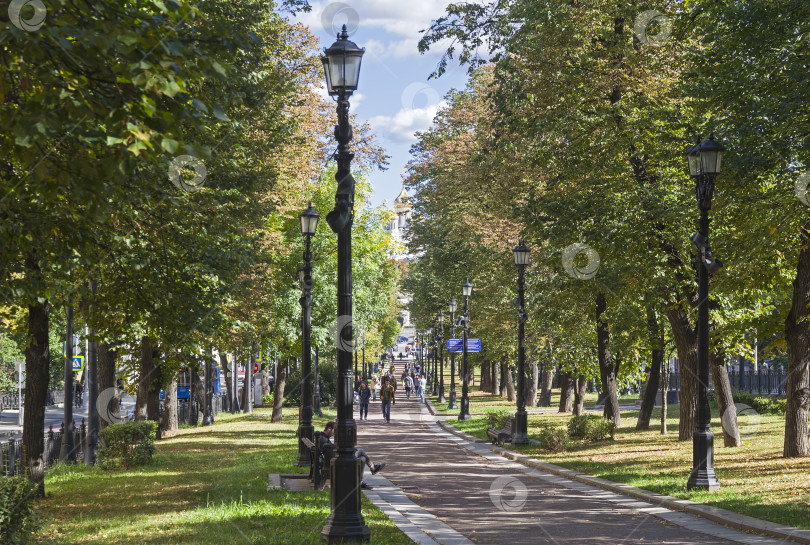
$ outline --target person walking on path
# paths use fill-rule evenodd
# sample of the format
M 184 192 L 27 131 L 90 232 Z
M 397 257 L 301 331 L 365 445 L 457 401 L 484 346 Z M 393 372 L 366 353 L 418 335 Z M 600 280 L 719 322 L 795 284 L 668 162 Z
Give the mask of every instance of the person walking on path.
M 426 375 L 422 375 L 419 381 L 419 387 L 421 398 L 422 403 L 425 403 L 425 391 L 427 382 L 425 376 Z
M 377 400 L 377 396 L 380 389 L 380 382 L 376 375 L 372 379 L 372 392 L 373 398 L 371 398 L 375 401 Z
M 406 398 L 409 399 L 413 388 L 413 380 L 410 375 L 406 375 L 404 379 L 404 382 L 406 394 Z
M 381 391 L 381 401 L 383 417 L 386 423 L 390 423 L 390 415 L 391 407 L 395 402 L 395 390 L 388 379 L 384 381 Z
M 370 399 L 372 394 L 371 389 L 367 385 L 365 381 L 361 381 L 360 385 L 359 394 L 360 420 L 364 420 L 362 419 L 368 420 L 368 408 Z

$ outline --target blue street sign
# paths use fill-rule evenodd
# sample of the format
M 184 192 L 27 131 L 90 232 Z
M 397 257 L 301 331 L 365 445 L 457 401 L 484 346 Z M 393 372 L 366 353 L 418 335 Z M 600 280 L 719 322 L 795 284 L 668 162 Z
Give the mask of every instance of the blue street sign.
M 462 339 L 447 339 L 447 352 L 462 352 Z M 482 352 L 482 344 L 481 339 L 467 339 L 467 352 Z
M 257 353 L 254 361 L 257 362 L 262 362 L 262 349 L 260 346 L 258 353 Z
M 74 372 L 84 371 L 84 356 L 79 355 L 77 356 L 73 356 L 72 363 L 72 368 Z

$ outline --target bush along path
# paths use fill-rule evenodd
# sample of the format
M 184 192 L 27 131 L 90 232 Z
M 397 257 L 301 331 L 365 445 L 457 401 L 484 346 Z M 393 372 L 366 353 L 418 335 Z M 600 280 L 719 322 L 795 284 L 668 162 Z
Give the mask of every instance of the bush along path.
M 776 545 L 784 540 L 750 535 L 698 518 L 573 481 L 512 462 L 493 452 L 498 448 L 484 442 L 470 442 L 441 429 L 415 399 L 399 399 L 392 411 L 391 424 L 382 423 L 379 403 L 372 403 L 369 420 L 359 423 L 358 441 L 374 460 L 387 462 L 383 475 L 395 486 L 401 489 L 413 502 L 474 543 L 511 544 L 552 543 L 556 545 L 592 542 L 596 540 L 623 543 L 750 543 Z M 418 527 L 421 518 L 415 515 L 411 520 Z M 479 423 L 486 427 L 486 419 L 481 418 Z M 408 519 L 408 509 L 400 514 Z

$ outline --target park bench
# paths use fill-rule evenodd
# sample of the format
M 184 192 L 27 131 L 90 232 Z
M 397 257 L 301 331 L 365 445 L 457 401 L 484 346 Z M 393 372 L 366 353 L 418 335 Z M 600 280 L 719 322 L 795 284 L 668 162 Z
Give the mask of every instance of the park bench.
M 329 461 L 320 448 L 320 438 L 321 432 L 315 431 L 315 442 L 310 441 L 307 437 L 301 438 L 301 441 L 308 450 L 310 454 L 310 469 L 309 480 L 313 483 L 313 487 L 317 490 L 322 489 L 325 485 L 325 480 L 329 473 Z
M 487 428 L 487 435 L 493 444 L 501 445 L 505 443 L 511 442 L 514 424 L 514 418 L 510 417 L 504 427 L 500 430 L 493 428 Z

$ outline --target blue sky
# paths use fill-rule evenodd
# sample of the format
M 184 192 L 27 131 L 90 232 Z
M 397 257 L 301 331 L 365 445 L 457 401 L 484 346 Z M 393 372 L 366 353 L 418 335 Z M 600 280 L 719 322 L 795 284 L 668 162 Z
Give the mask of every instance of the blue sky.
M 428 28 L 432 20 L 441 16 L 450 2 L 442 0 L 343 0 L 338 2 L 322 1 L 309 2 L 313 9 L 308 13 L 301 13 L 294 19 L 309 26 L 313 34 L 320 38 L 322 47 L 328 47 L 335 40 L 337 31 L 343 24 L 347 24 L 351 40 L 365 48 L 359 86 L 351 101 L 351 108 L 360 120 L 369 122 L 391 159 L 388 171 L 372 173 L 373 193 L 372 204 L 379 205 L 385 201 L 392 202 L 401 189 L 403 169 L 409 159 L 409 148 L 416 141 L 414 133 L 428 128 L 437 110 L 443 106 L 443 97 L 451 88 L 463 88 L 466 81 L 466 69 L 455 64 L 441 78 L 428 81 L 428 77 L 435 67 L 444 49 L 438 46 L 426 55 L 418 53 L 417 44 L 421 36 L 420 30 Z

